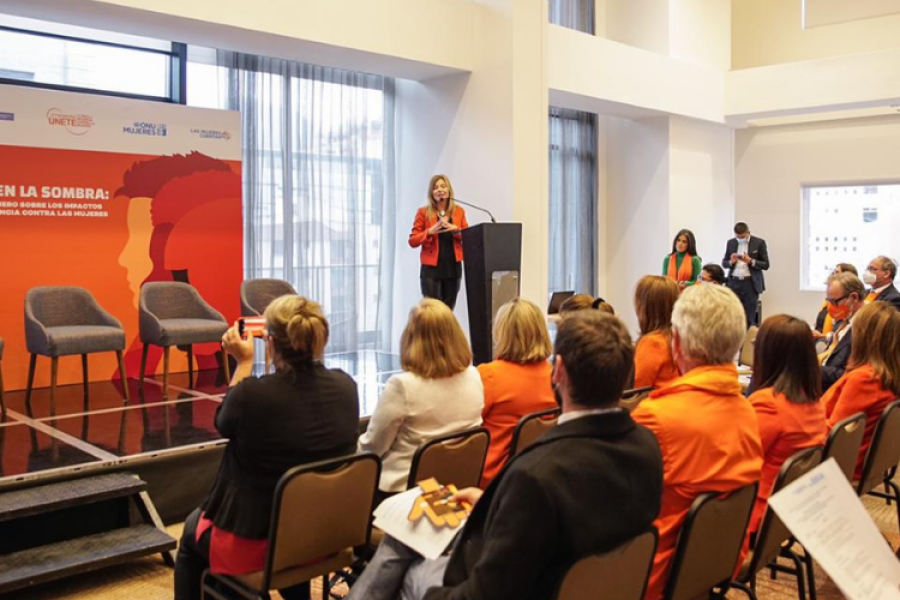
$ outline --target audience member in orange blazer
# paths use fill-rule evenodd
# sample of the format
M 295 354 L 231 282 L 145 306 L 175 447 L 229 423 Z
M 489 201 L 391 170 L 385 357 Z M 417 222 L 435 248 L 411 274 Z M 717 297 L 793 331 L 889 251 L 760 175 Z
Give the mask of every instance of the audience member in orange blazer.
M 468 227 L 465 212 L 462 207 L 457 206 L 453 198 L 453 190 L 449 179 L 444 175 L 435 175 L 430 180 L 427 205 L 418 209 L 408 242 L 412 248 L 421 247 L 420 258 L 420 283 L 423 296 L 439 299 L 453 309 L 459 292 L 462 270 L 463 251 L 460 231 Z
M 864 437 L 856 468 L 856 477 L 860 477 L 862 465 L 878 420 L 886 406 L 900 395 L 900 313 L 889 304 L 877 301 L 863 307 L 854 317 L 852 347 L 848 370 L 826 393 L 823 399 L 830 428 L 843 419 L 858 412 L 864 412 L 867 418 Z
M 642 336 L 637 341 L 635 352 L 635 376 L 634 387 L 663 387 L 679 377 L 671 352 L 671 322 L 672 312 L 680 293 L 679 287 L 674 280 L 665 277 L 648 275 L 642 278 L 635 287 L 634 304 Z
M 760 480 L 762 467 L 762 451 L 755 412 L 741 393 L 734 358 L 745 336 L 745 315 L 742 305 L 731 291 L 723 287 L 703 285 L 686 288 L 675 306 L 672 318 L 673 355 L 677 366 L 684 375 L 666 387 L 655 391 L 635 409 L 632 415 L 635 421 L 653 431 L 661 445 L 664 467 L 662 507 L 655 524 L 659 532 L 659 542 L 645 597 L 649 600 L 658 600 L 664 593 L 679 532 L 693 501 L 703 492 L 730 492 Z
M 754 351 L 754 383 L 751 387 L 757 391 L 748 398 L 756 413 L 764 457 L 762 476 L 755 505 L 748 529 L 748 549 L 750 535 L 757 531 L 766 509 L 768 499 L 783 463 L 799 450 L 824 444 L 826 435 L 826 419 L 824 406 L 819 400 L 821 393 L 821 376 L 812 332 L 806 322 L 788 315 L 778 315 L 766 319 L 757 335 Z
M 484 386 L 483 425 L 489 430 L 491 439 L 480 487 L 484 490 L 506 463 L 515 426 L 523 416 L 558 406 L 555 399 L 551 381 L 552 368 L 547 359 L 553 351 L 547 328 L 546 320 L 540 309 L 532 302 L 518 298 L 501 307 L 495 317 L 493 329 L 494 347 L 494 361 L 477 366 Z

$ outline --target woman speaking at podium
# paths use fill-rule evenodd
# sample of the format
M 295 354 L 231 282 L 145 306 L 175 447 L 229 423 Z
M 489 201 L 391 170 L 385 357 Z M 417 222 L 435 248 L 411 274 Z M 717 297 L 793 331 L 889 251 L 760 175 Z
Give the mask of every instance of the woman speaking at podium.
M 421 262 L 420 277 L 422 296 L 438 299 L 445 303 L 450 309 L 454 309 L 461 282 L 463 253 L 461 235 L 460 231 L 468 226 L 464 209 L 456 205 L 450 180 L 444 175 L 435 175 L 430 180 L 427 204 L 418 209 L 409 239 L 409 245 L 414 248 L 421 247 L 420 258 Z

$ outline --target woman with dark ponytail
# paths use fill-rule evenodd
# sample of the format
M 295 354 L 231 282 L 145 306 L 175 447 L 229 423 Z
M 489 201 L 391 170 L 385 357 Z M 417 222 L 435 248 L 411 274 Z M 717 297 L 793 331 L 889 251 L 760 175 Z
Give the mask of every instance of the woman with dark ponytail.
M 254 346 L 252 339 L 243 340 L 234 326 L 222 338 L 223 349 L 237 360 L 237 368 L 216 416 L 215 426 L 228 441 L 215 483 L 204 503 L 187 518 L 176 562 L 175 583 L 175 600 L 199 598 L 201 573 L 208 567 L 215 573 L 238 575 L 262 570 L 265 560 L 274 489 L 280 477 L 291 467 L 355 452 L 359 407 L 357 387 L 351 377 L 342 371 L 325 367 L 322 362 L 330 328 L 318 304 L 299 296 L 289 295 L 274 299 L 265 312 L 267 328 L 265 342 L 275 368 L 275 373 L 261 377 L 252 376 Z M 309 600 L 309 585 L 305 584 L 281 590 L 284 600 Z

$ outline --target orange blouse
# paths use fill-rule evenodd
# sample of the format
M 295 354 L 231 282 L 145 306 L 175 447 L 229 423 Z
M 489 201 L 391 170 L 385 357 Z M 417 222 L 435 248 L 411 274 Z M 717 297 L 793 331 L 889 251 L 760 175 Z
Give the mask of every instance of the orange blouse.
M 750 396 L 749 400 L 756 413 L 764 457 L 761 480 L 756 501 L 747 533 L 756 532 L 763 517 L 772 488 L 784 462 L 800 450 L 824 444 L 826 436 L 826 418 L 824 405 L 820 402 L 796 403 L 790 401 L 782 394 L 776 394 L 772 387 L 759 390 Z
M 639 338 L 635 350 L 635 377 L 634 388 L 640 388 L 649 386 L 659 388 L 664 387 L 679 377 L 671 352 L 671 346 L 669 340 L 664 334 L 657 332 L 651 332 Z
M 866 424 L 864 436 L 857 463 L 855 474 L 856 479 L 861 475 L 862 466 L 873 435 L 876 424 L 886 406 L 895 399 L 896 395 L 889 390 L 884 390 L 871 365 L 865 365 L 846 372 L 826 393 L 822 399 L 827 414 L 827 425 L 829 429 L 842 420 L 858 412 L 866 413 Z
M 483 426 L 489 430 L 491 438 L 480 487 L 484 490 L 506 463 L 514 429 L 521 417 L 539 411 L 557 407 L 551 383 L 551 365 L 548 361 L 526 364 L 521 364 L 500 360 L 484 363 L 477 367 L 482 379 L 484 390 Z
M 421 247 L 420 256 L 421 265 L 436 266 L 438 263 L 440 236 L 428 234 L 428 229 L 437 223 L 437 214 L 429 218 L 425 207 L 421 207 L 417 211 L 412 229 L 408 239 L 411 248 Z M 466 229 L 468 225 L 464 209 L 460 206 L 456 206 L 451 219 L 461 230 Z M 452 237 L 456 261 L 460 263 L 463 259 L 462 237 L 460 232 L 453 232 Z M 444 235 L 445 238 L 451 237 Z
M 663 596 L 680 529 L 694 500 L 704 492 L 728 492 L 760 480 L 763 458 L 755 412 L 741 392 L 736 368 L 733 364 L 698 367 L 662 389 L 656 390 L 633 411 L 632 416 L 636 422 L 649 428 L 656 436 L 662 452 L 664 470 L 663 493 L 661 511 L 654 524 L 659 532 L 658 547 L 645 596 L 645 600 L 657 600 Z

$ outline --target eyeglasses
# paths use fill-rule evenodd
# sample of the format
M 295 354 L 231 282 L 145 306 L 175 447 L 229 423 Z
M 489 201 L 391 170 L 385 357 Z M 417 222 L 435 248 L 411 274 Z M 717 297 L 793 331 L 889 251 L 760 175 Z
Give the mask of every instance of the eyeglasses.
M 842 301 L 849 297 L 849 294 L 848 294 L 841 297 L 833 299 L 826 298 L 826 301 L 831 304 L 836 306 L 837 305 Z

